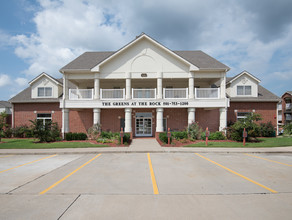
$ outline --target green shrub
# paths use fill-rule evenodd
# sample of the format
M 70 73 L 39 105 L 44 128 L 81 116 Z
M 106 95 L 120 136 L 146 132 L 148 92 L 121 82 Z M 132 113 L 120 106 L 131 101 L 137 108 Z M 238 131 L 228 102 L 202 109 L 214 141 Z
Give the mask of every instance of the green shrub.
M 168 144 L 168 141 L 167 132 L 163 132 L 165 133 L 160 133 L 159 135 L 159 139 L 164 143 Z M 170 137 L 170 144 L 172 141 L 172 137 Z
M 9 127 L 7 128 L 3 131 L 3 136 L 6 138 L 11 138 L 13 133 L 13 132 L 12 128 Z
M 272 124 L 271 120 L 270 122 L 266 123 L 260 123 L 260 136 L 265 137 L 275 137 L 276 133 L 273 125 Z
M 32 131 L 33 137 L 37 138 L 41 141 L 39 142 L 49 142 L 56 141 L 56 139 L 60 137 L 60 130 L 58 124 L 50 121 L 46 122 L 45 125 L 44 125 L 42 120 L 33 120 L 35 121 L 30 121 L 32 124 Z
M 66 133 L 65 138 L 67 141 L 78 140 L 85 140 L 87 139 L 87 135 L 84 133 L 76 133 L 68 132 L 70 133 Z
M 202 128 L 199 127 L 198 123 L 193 122 L 190 126 L 189 124 L 188 131 L 188 135 L 191 140 L 196 140 L 200 139 L 201 135 L 203 131 L 202 132 Z
M 186 139 L 188 138 L 188 134 L 187 131 L 173 131 L 175 132 L 171 132 L 171 136 L 175 139 L 177 140 Z
M 125 144 L 129 144 L 130 142 L 130 134 L 128 133 L 124 133 L 123 139 L 123 143 Z M 121 139 L 119 135 L 118 140 L 119 140 L 118 143 L 121 144 Z
M 18 138 L 23 138 L 27 135 L 24 135 L 29 132 L 29 130 L 28 126 L 24 125 L 20 126 L 19 126 L 12 129 L 12 131 L 13 137 Z
M 292 135 L 292 123 L 291 123 L 289 124 L 288 124 L 283 127 L 284 131 L 284 135 Z
M 252 138 L 255 138 L 260 136 L 260 129 L 258 125 L 254 122 L 261 120 L 261 118 L 259 114 L 249 114 L 246 119 L 235 122 L 232 126 L 227 129 L 227 137 L 235 141 L 243 141 L 243 135 L 244 127 L 246 130 L 248 135 L 246 139 L 246 141 L 251 141 Z
M 226 140 L 226 136 L 221 132 L 219 131 L 215 131 L 217 132 L 211 132 L 208 138 L 208 140 Z M 204 131 L 201 136 L 202 141 L 203 140 L 206 140 L 206 136 Z
M 88 132 L 88 135 L 89 139 L 97 139 L 101 131 L 101 125 L 99 124 L 95 124 L 90 128 L 89 128 L 87 132 Z

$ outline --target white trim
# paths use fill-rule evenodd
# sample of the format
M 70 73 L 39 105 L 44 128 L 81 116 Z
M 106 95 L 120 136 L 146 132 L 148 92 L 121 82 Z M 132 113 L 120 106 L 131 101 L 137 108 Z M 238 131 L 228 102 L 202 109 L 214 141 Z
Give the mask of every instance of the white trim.
M 63 86 L 62 83 L 61 83 L 53 78 L 49 75 L 44 72 L 42 73 L 35 78 L 29 82 L 30 85 L 34 83 L 34 82 L 38 80 L 43 76 L 47 77 L 48 78 L 54 82 L 58 85 Z
M 231 83 L 242 76 L 242 75 L 246 74 L 247 75 L 259 83 L 262 81 L 260 80 L 248 72 L 246 71 L 244 71 L 229 81 L 227 84 L 230 84 Z
M 92 72 L 96 72 L 97 70 L 99 73 L 99 67 L 105 63 L 112 59 L 123 52 L 136 43 L 144 38 L 147 39 L 154 44 L 160 48 L 171 54 L 184 63 L 190 65 L 190 71 L 198 71 L 199 69 L 199 68 L 185 59 L 178 55 L 161 44 L 154 40 L 150 37 L 144 33 L 142 34 L 134 40 L 125 46 L 121 48 L 121 49 L 114 53 L 110 56 L 91 69 Z
M 151 137 L 152 135 L 152 117 L 135 117 L 135 136 L 140 137 Z M 150 129 L 151 133 L 149 133 L 151 134 L 147 133 L 145 135 L 144 130 L 143 130 L 143 134 L 137 134 L 137 127 L 138 129 L 137 124 L 137 120 L 140 120 L 138 119 L 143 119 L 143 129 L 146 127 L 144 127 L 145 121 L 144 119 L 150 119 L 151 123 L 150 121 L 151 131 Z
M 37 98 L 52 98 L 53 96 L 53 91 L 54 93 L 53 88 L 54 87 L 47 86 L 49 87 L 41 86 L 36 88 L 37 90 Z M 46 90 L 45 92 L 46 88 L 51 88 L 51 96 L 46 96 Z M 39 96 L 39 89 L 42 88 L 44 89 L 44 96 Z

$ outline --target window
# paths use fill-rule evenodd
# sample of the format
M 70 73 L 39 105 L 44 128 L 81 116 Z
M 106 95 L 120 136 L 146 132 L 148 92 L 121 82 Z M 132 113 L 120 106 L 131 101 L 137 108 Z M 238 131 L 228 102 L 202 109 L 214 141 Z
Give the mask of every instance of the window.
M 167 127 L 167 118 L 163 118 L 163 131 L 166 132 L 168 128 Z
M 240 121 L 244 121 L 247 117 L 247 116 L 251 114 L 250 112 L 238 112 L 237 115 L 237 120 Z
M 251 95 L 251 86 L 237 86 L 237 95 Z
M 44 125 L 47 124 L 45 123 L 52 120 L 52 117 L 50 113 L 39 113 L 41 114 L 37 114 L 37 120 L 42 120 Z
M 38 87 L 38 97 L 52 97 L 52 87 Z

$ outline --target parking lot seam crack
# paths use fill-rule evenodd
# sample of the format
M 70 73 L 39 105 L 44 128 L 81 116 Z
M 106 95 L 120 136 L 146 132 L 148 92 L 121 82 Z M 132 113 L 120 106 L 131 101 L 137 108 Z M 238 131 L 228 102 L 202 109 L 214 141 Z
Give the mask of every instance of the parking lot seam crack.
M 64 211 L 59 217 L 58 220 L 62 218 L 62 217 L 67 211 L 78 199 L 81 195 L 80 193 L 73 201 Z

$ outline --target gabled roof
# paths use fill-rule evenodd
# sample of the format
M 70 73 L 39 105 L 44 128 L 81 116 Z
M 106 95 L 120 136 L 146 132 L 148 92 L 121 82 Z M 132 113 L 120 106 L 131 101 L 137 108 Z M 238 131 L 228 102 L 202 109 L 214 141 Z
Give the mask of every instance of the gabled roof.
M 89 71 L 93 70 L 97 70 L 99 66 L 106 62 L 110 60 L 125 50 L 132 45 L 145 38 L 164 50 L 176 57 L 185 63 L 189 64 L 192 67 L 191 70 L 208 69 L 212 69 L 229 70 L 230 68 L 208 55 L 201 51 L 173 51 L 169 49 L 147 35 L 143 33 L 128 44 L 123 47 L 115 52 L 111 51 L 107 52 L 86 52 L 84 53 L 68 64 L 60 69 L 61 74 L 65 71 L 70 71 L 85 70 Z
M 292 91 L 287 91 L 280 97 L 282 97 L 286 94 L 288 94 L 292 96 Z
M 42 73 L 29 82 L 30 86 L 31 85 L 39 79 L 44 76 L 50 79 L 54 82 L 59 85 L 62 85 L 62 82 L 59 81 L 53 77 L 44 72 Z
M 242 76 L 243 75 L 247 75 L 252 78 L 259 83 L 262 81 L 260 80 L 256 77 L 250 73 L 244 70 L 245 71 L 243 71 L 235 76 L 233 77 L 228 78 L 227 83 L 227 84 L 231 83 Z
M 5 108 L 11 108 L 12 106 L 10 102 L 6 101 L 0 101 L 0 107 Z

